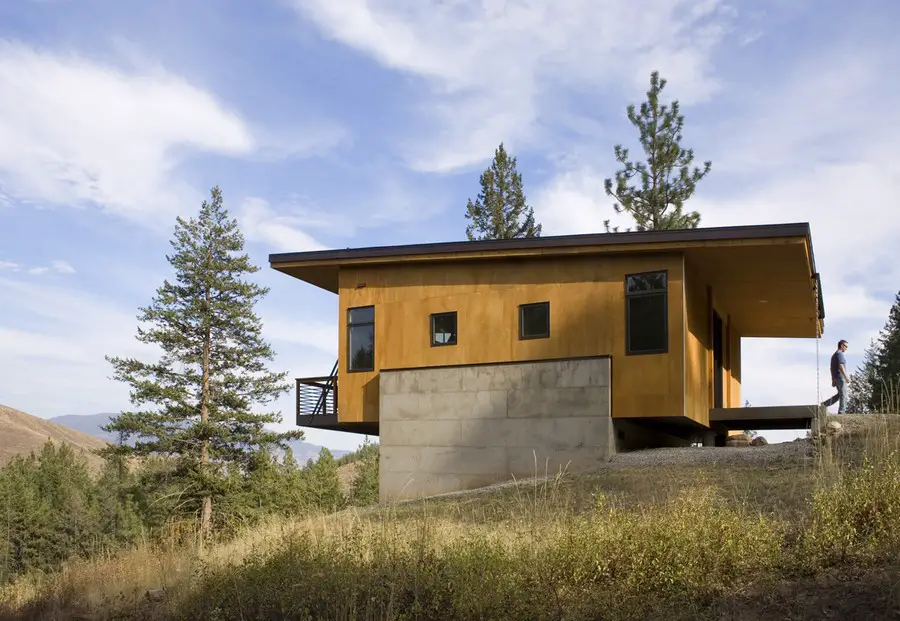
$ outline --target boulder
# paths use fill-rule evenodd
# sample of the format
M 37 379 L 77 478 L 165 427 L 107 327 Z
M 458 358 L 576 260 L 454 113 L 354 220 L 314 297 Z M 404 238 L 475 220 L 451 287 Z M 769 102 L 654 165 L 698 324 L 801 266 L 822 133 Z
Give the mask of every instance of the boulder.
M 148 600 L 157 602 L 166 600 L 166 593 L 164 589 L 151 589 L 146 592 L 146 596 Z
M 767 440 L 762 436 L 756 436 L 751 440 L 750 444 L 753 446 L 763 446 L 768 444 Z

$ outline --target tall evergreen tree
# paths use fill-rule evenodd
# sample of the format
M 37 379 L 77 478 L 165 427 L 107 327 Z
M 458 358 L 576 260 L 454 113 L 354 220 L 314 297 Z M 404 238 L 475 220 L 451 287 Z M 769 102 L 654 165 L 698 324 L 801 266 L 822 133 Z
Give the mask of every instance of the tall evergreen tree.
M 877 337 L 865 351 L 862 364 L 852 376 L 851 386 L 852 392 L 850 405 L 854 406 L 851 411 L 888 411 L 900 413 L 900 292 L 898 292 L 885 324 Z
M 854 413 L 869 412 L 873 410 L 874 399 L 873 388 L 876 382 L 876 359 L 878 348 L 878 341 L 873 339 L 864 351 L 862 364 L 851 375 L 850 392 L 847 404 L 847 410 Z
M 646 157 L 646 163 L 629 161 L 629 151 L 620 145 L 614 147 L 615 159 L 625 167 L 616 172 L 615 179 L 605 179 L 605 192 L 617 201 L 613 206 L 617 214 L 625 212 L 632 216 L 638 231 L 695 228 L 699 225 L 700 215 L 697 211 L 684 213 L 684 204 L 693 194 L 697 184 L 710 170 L 712 162 L 706 161 L 702 170 L 698 167 L 690 168 L 694 158 L 693 150 L 680 147 L 684 119 L 676 99 L 670 106 L 660 105 L 659 97 L 667 82 L 659 77 L 659 71 L 653 71 L 646 101 L 641 103 L 639 114 L 632 103 L 627 108 L 628 119 L 639 132 L 639 140 Z M 604 222 L 607 231 L 617 231 L 618 227 L 610 228 L 610 219 Z M 631 183 L 634 176 L 640 180 L 640 187 Z
M 502 142 L 496 150 L 493 162 L 480 176 L 481 191 L 474 203 L 470 198 L 467 205 L 466 218 L 472 221 L 467 227 L 466 233 L 469 240 L 498 239 L 507 239 L 540 236 L 542 226 L 535 223 L 533 208 L 527 205 L 522 183 L 522 175 L 517 170 L 517 159 L 508 155 Z
M 267 371 L 265 361 L 274 359 L 273 351 L 261 336 L 261 322 L 254 312 L 254 303 L 269 291 L 240 277 L 259 271 L 242 252 L 244 240 L 235 220 L 228 217 L 219 187 L 211 189 L 211 201 L 203 201 L 198 218 L 184 219 L 178 216 L 173 242 L 174 254 L 166 258 L 175 270 L 175 282 L 164 281 L 149 307 L 140 309 L 139 321 L 151 324 L 151 328 L 137 327 L 138 341 L 158 344 L 164 353 L 158 362 L 148 363 L 133 359 L 106 357 L 115 369 L 115 379 L 131 384 L 131 404 L 150 408 L 120 413 L 103 429 L 120 433 L 124 440 L 137 435 L 133 448 L 123 442 L 106 450 L 108 454 L 164 455 L 176 457 L 176 476 L 183 482 L 183 504 L 200 514 L 201 537 L 205 538 L 211 532 L 213 498 L 225 491 L 228 465 L 249 466 L 255 451 L 274 446 L 284 447 L 285 440 L 304 437 L 301 430 L 279 433 L 264 428 L 265 423 L 281 422 L 280 413 L 253 413 L 253 405 L 269 402 L 290 388 L 283 374 Z

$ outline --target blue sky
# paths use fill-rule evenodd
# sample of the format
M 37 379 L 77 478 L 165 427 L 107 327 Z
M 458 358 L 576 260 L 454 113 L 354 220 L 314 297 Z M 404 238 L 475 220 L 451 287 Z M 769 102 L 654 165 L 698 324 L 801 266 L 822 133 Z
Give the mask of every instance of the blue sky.
M 624 108 L 642 99 L 651 69 L 659 69 L 686 116 L 683 144 L 714 165 L 692 201 L 707 226 L 809 220 L 826 298 L 826 329 L 821 347 L 821 398 L 830 392 L 826 362 L 838 337 L 850 339 L 849 363 L 858 365 L 863 348 L 883 324 L 899 282 L 897 197 L 900 193 L 900 130 L 891 115 L 900 105 L 900 86 L 890 80 L 900 56 L 892 25 L 900 22 L 900 6 L 872 1 L 729 2 L 725 0 L 610 0 L 437 2 L 422 0 L 218 0 L 178 1 L 24 0 L 0 3 L 0 402 L 42 416 L 116 411 L 128 407 L 126 386 L 113 382 L 104 355 L 144 355 L 135 340 L 136 315 L 170 271 L 165 259 L 176 214 L 192 215 L 215 183 L 222 187 L 227 207 L 240 221 L 261 282 L 273 290 L 258 308 L 278 356 L 275 367 L 296 376 L 325 374 L 336 357 L 337 297 L 272 271 L 266 261 L 271 252 L 465 239 L 465 201 L 478 193 L 478 177 L 501 140 L 518 159 L 528 197 L 546 235 L 600 231 L 613 212 L 602 181 L 616 171 L 613 144 L 638 148 Z M 812 402 L 817 398 L 815 341 L 744 341 L 744 397 L 756 405 Z M 308 430 L 307 439 L 336 448 L 355 446 L 360 437 Z M 292 394 L 278 402 L 288 423 L 293 415 Z

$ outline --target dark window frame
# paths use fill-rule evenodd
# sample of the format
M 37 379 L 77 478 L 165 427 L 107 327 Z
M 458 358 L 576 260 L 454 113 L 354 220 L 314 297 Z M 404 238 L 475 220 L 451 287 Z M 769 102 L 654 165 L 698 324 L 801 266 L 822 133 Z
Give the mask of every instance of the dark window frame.
M 668 304 L 669 282 L 668 269 L 662 269 L 626 274 L 623 282 L 625 297 L 625 355 L 644 355 L 665 354 L 669 353 L 669 308 Z M 636 298 L 650 298 L 652 297 L 661 297 L 663 301 L 663 312 L 665 319 L 663 326 L 664 340 L 664 347 L 642 350 L 631 349 L 631 307 L 630 300 Z M 653 289 L 648 291 L 628 292 L 628 278 L 641 276 L 660 275 L 665 275 L 665 287 Z
M 356 307 L 348 307 L 347 312 L 347 373 L 356 373 L 371 372 L 375 370 L 375 305 L 365 305 Z M 372 326 L 372 363 L 371 367 L 357 368 L 353 368 L 352 341 L 351 334 L 353 328 L 364 327 Z M 353 322 L 351 318 L 354 310 L 372 309 L 372 321 Z
M 457 345 L 458 341 L 458 315 L 457 311 L 444 311 L 446 312 L 432 313 L 430 316 L 430 339 L 432 347 L 440 347 Z M 435 319 L 441 317 L 446 317 L 452 315 L 454 324 L 453 329 L 453 340 L 448 342 L 437 342 L 435 339 Z
M 543 302 L 538 302 L 523 304 L 519 305 L 518 319 L 519 321 L 519 340 L 530 340 L 550 337 L 550 301 L 541 301 Z M 537 307 L 546 307 L 547 311 L 547 321 L 546 332 L 532 335 L 524 335 L 524 314 L 527 309 L 535 308 Z

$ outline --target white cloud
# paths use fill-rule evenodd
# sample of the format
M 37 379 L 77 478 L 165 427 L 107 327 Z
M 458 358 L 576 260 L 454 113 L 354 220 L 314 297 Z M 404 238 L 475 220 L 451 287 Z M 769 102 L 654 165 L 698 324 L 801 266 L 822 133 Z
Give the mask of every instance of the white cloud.
M 278 251 L 291 252 L 296 252 L 325 249 L 326 248 L 301 229 L 305 224 L 303 217 L 295 215 L 285 215 L 276 213 L 265 199 L 255 197 L 251 197 L 244 200 L 239 212 L 238 219 L 244 236 L 251 241 L 268 244 Z
M 273 341 L 295 345 L 301 345 L 314 348 L 333 357 L 337 357 L 338 337 L 337 325 L 332 321 L 327 322 L 305 319 L 301 316 L 288 317 L 270 312 L 263 316 L 263 331 L 264 337 Z M 324 372 L 320 370 L 314 375 L 319 375 Z
M 706 99 L 718 88 L 710 68 L 711 53 L 726 34 L 734 14 L 723 1 L 651 0 L 641 3 L 617 0 L 600 3 L 589 0 L 570 0 L 563 5 L 549 0 L 524 0 L 514 3 L 489 0 L 467 3 L 353 0 L 292 0 L 299 14 L 316 24 L 326 36 L 365 53 L 384 66 L 422 78 L 428 83 L 432 97 L 421 104 L 421 112 L 438 123 L 439 131 L 421 143 L 413 141 L 406 145 L 413 169 L 428 171 L 448 171 L 484 160 L 502 139 L 514 149 L 531 139 L 538 126 L 557 110 L 545 104 L 548 97 L 558 103 L 561 91 L 568 88 L 598 92 L 623 88 L 632 94 L 645 91 L 650 70 L 656 68 L 679 85 L 679 98 L 685 103 Z
M 62 274 L 73 274 L 77 272 L 72 265 L 66 261 L 60 260 L 56 260 L 52 262 L 52 266 L 55 271 Z
M 5 303 L 0 311 L 0 393 L 5 403 L 40 416 L 49 416 L 74 413 L 94 413 L 128 406 L 128 387 L 108 379 L 113 370 L 104 358 L 106 354 L 142 357 L 159 355 L 155 348 L 142 345 L 134 339 L 137 325 L 136 309 L 124 309 L 113 300 L 44 281 L 33 283 L 0 277 L 0 289 Z
M 237 112 L 216 99 L 214 95 L 163 69 L 144 65 L 131 71 L 72 53 L 52 52 L 0 39 L 0 187 L 14 199 L 58 205 L 99 205 L 106 211 L 151 225 L 168 221 L 187 206 L 199 202 L 200 195 L 176 174 L 177 165 L 186 152 L 205 152 L 229 156 L 272 157 L 310 153 L 318 147 L 334 145 L 341 135 L 331 123 L 311 131 L 300 141 L 286 140 L 283 133 L 255 128 Z M 291 134 L 294 138 L 303 134 L 298 130 Z
M 0 270 L 8 270 L 14 272 L 18 272 L 22 270 L 26 271 L 28 274 L 40 276 L 48 273 L 52 270 L 57 273 L 69 275 L 75 273 L 75 269 L 67 261 L 59 260 L 51 261 L 51 266 L 35 266 L 27 267 L 19 263 L 8 261 L 0 261 Z

